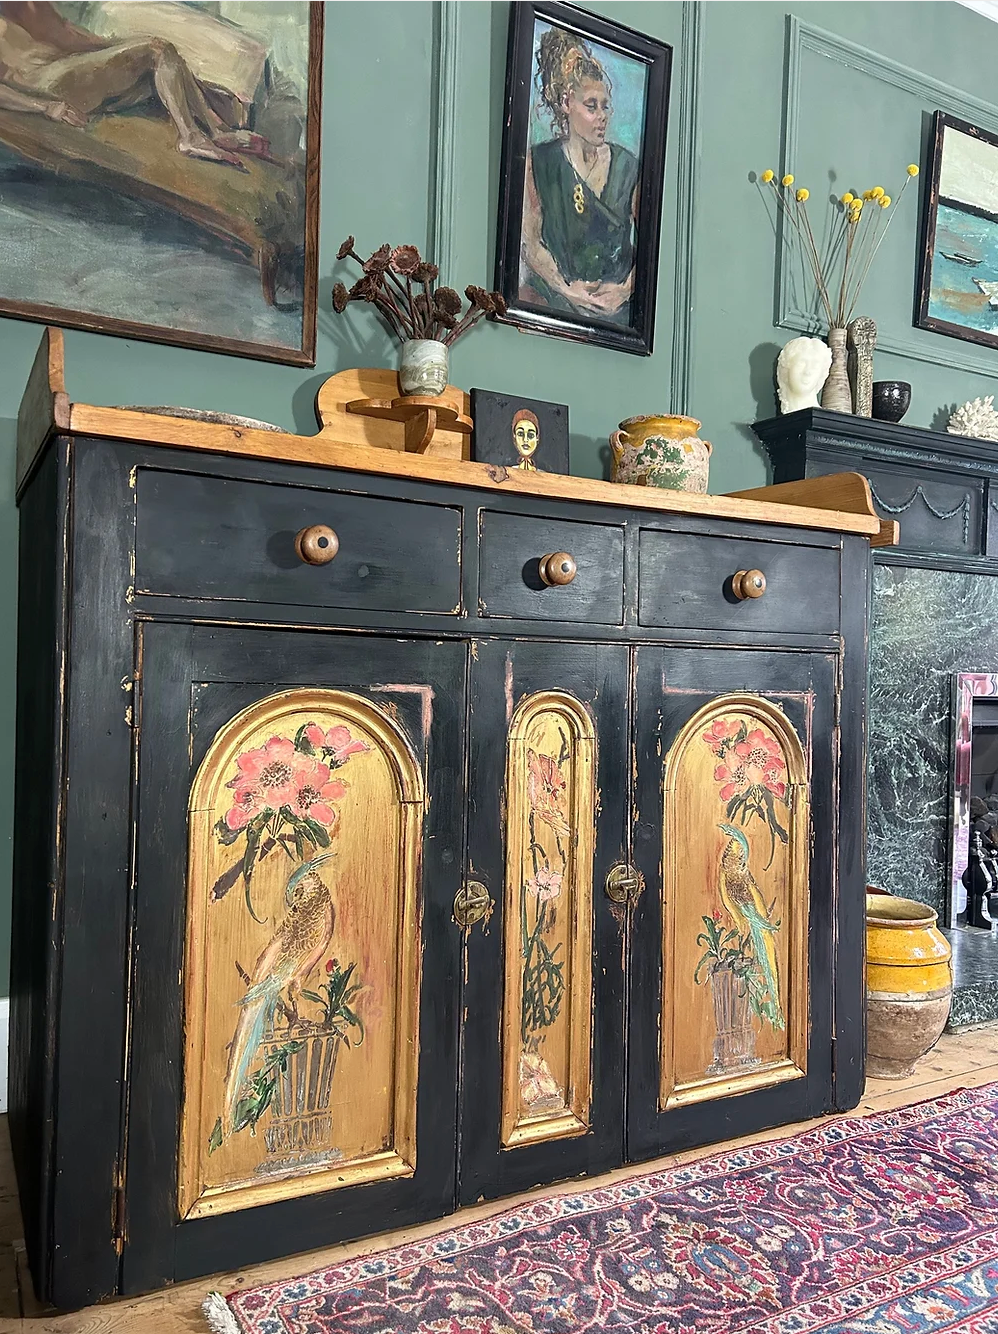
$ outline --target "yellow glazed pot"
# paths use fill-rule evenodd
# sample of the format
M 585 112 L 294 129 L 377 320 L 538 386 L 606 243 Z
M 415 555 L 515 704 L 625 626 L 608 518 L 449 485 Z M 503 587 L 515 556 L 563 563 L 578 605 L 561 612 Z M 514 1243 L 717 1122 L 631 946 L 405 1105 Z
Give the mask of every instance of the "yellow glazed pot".
M 707 490 L 709 463 L 712 445 L 697 436 L 701 423 L 690 416 L 634 416 L 623 421 L 609 439 L 613 455 L 612 481 L 703 493 Z
M 917 1061 L 936 1043 L 944 1028 L 949 1013 L 952 990 L 951 947 L 936 925 L 937 915 L 932 908 L 909 899 L 868 893 L 866 899 L 867 968 L 866 975 L 867 1027 L 867 1074 L 875 1078 L 900 1079 L 911 1074 Z

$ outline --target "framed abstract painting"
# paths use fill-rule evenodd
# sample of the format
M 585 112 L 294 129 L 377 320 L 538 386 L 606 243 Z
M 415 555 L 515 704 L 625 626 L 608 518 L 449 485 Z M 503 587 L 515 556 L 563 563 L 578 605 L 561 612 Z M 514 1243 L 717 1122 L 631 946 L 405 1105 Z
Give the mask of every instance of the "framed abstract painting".
M 2 5 L 0 15 L 0 313 L 54 324 L 301 365 L 314 365 L 323 5 L 302 0 L 210 3 L 205 0 L 90 0 L 86 3 Z
M 915 324 L 932 331 L 998 348 L 998 135 L 938 111 L 935 115 L 929 188 L 925 203 L 921 273 Z
M 509 304 L 508 321 L 521 327 L 643 355 L 652 351 L 672 48 L 666 44 L 564 3 L 519 3 L 511 6 L 495 285 Z

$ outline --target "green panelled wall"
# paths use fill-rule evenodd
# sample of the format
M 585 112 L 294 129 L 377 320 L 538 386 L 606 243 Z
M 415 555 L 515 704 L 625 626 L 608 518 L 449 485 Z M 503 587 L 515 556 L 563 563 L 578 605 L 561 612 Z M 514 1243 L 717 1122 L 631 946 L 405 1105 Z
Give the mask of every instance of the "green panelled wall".
M 711 490 L 722 491 L 764 484 L 765 466 L 748 424 L 774 411 L 772 371 L 778 347 L 802 326 L 791 274 L 777 300 L 773 227 L 750 171 L 780 166 L 783 129 L 798 146 L 791 167 L 810 189 L 819 227 L 827 216 L 829 194 L 877 183 L 894 192 L 909 161 L 923 161 L 931 109 L 942 106 L 998 130 L 998 96 L 990 91 L 998 48 L 998 25 L 954 3 L 782 3 L 709 0 L 707 4 L 626 0 L 589 7 L 673 44 L 675 50 L 654 355 L 644 359 L 492 326 L 477 331 L 455 348 L 453 382 L 570 403 L 573 472 L 598 477 L 608 466 L 607 434 L 624 415 L 683 407 L 698 417 L 714 447 Z M 474 0 L 413 3 L 338 3 L 327 5 L 321 200 L 320 297 L 317 367 L 309 371 L 73 332 L 65 340 L 70 397 L 97 403 L 169 403 L 238 412 L 311 433 L 315 389 L 327 373 L 349 366 L 390 364 L 393 348 L 367 308 L 336 318 L 327 310 L 338 243 L 350 231 L 366 249 L 387 240 L 428 245 L 436 233 L 449 282 L 492 282 L 508 5 Z M 940 409 L 991 390 L 998 353 L 911 329 L 919 193 L 910 189 L 876 264 L 860 312 L 876 317 L 887 349 L 877 355 L 876 378 L 904 378 L 913 383 L 912 425 L 938 425 Z M 14 715 L 17 519 L 13 496 L 14 418 L 39 335 L 32 324 L 0 320 L 0 560 L 6 570 L 0 615 L 8 630 L 0 638 L 0 995 L 6 990 Z

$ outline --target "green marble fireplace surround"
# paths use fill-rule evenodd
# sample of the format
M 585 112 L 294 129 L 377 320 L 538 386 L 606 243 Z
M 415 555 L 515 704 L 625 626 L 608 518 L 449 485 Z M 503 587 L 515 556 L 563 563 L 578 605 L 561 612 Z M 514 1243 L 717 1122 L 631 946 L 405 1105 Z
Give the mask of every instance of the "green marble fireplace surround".
M 758 422 L 754 429 L 771 456 L 775 483 L 849 469 L 867 476 L 878 512 L 900 522 L 900 546 L 874 553 L 871 629 L 867 852 L 869 882 L 933 906 L 944 924 L 950 919 L 948 900 L 953 679 L 956 672 L 998 673 L 998 444 L 816 409 Z M 949 1028 L 958 1029 L 998 1019 L 998 930 L 989 933 L 958 927 L 945 928 L 954 948 L 954 999 Z

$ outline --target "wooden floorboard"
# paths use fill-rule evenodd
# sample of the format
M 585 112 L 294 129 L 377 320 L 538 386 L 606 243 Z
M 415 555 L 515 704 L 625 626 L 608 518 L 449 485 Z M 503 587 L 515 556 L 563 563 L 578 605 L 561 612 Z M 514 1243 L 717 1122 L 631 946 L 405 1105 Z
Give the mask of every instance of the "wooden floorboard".
M 455 1218 L 288 1258 L 176 1286 L 147 1297 L 117 1301 L 66 1315 L 40 1306 L 33 1296 L 21 1236 L 7 1133 L 6 1117 L 0 1117 L 0 1334 L 208 1334 L 199 1305 L 212 1287 L 225 1292 L 283 1279 L 364 1253 L 431 1235 L 455 1224 L 489 1216 L 535 1196 L 579 1189 L 579 1182 L 546 1188 L 462 1211 Z M 959 1088 L 998 1082 L 998 1025 L 966 1033 L 944 1036 L 911 1076 L 902 1081 L 869 1080 L 861 1104 L 851 1115 L 868 1115 L 942 1095 Z M 639 1175 L 751 1143 L 789 1136 L 829 1118 L 813 1120 L 626 1168 L 583 1183 L 590 1186 Z

